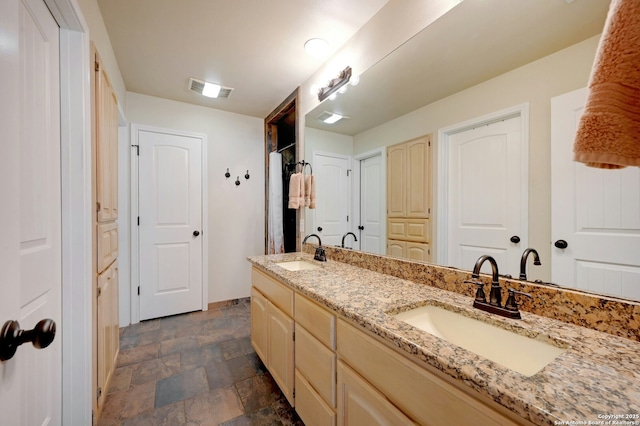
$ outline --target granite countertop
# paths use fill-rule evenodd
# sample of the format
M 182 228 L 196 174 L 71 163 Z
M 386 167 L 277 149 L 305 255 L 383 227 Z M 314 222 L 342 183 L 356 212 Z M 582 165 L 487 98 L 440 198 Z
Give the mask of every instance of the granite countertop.
M 608 424 L 640 424 L 640 379 L 640 343 L 605 333 L 524 312 L 521 320 L 506 319 L 472 308 L 473 299 L 463 295 L 360 268 L 336 261 L 318 262 L 307 252 L 249 257 L 249 261 L 261 270 L 284 282 L 294 289 L 385 339 L 420 362 L 427 363 L 535 424 Z M 391 314 L 427 304 L 446 305 L 452 309 L 521 334 L 556 343 L 569 348 L 539 372 L 530 377 L 525 376 L 405 323 L 393 318 Z M 297 271 L 288 271 L 275 263 L 295 260 L 306 260 L 320 265 L 320 269 Z

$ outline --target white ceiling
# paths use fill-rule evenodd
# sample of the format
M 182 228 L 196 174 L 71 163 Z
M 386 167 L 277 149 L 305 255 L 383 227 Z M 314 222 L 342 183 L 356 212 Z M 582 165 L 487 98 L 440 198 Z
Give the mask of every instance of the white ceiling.
M 316 37 L 324 38 L 330 43 L 332 55 L 339 48 L 388 1 L 386 0 L 271 0 L 266 1 L 238 0 L 98 0 L 99 5 L 127 91 L 205 106 L 246 115 L 264 118 L 291 93 L 317 70 L 326 59 L 316 59 L 306 54 L 303 47 L 306 40 Z M 186 89 L 190 77 L 217 83 L 235 89 L 228 99 L 208 99 Z

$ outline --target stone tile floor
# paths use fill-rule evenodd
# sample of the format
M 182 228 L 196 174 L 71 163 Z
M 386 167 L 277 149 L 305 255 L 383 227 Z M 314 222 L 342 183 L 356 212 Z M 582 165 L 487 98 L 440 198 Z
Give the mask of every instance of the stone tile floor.
M 233 305 L 207 311 L 191 313 L 142 322 L 120 329 L 120 351 L 115 372 L 98 426 L 103 426 L 246 425 L 303 425 L 254 351 L 250 342 L 250 316 L 249 299 L 242 299 Z

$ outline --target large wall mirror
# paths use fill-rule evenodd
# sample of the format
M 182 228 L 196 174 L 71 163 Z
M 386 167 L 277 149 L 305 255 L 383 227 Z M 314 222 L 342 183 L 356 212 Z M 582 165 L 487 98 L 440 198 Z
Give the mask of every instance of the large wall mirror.
M 312 162 L 318 190 L 318 209 L 306 211 L 305 232 L 321 234 L 324 245 L 342 245 L 345 232 L 354 232 L 358 241 L 348 234 L 344 240 L 345 247 L 386 254 L 386 155 L 388 147 L 426 135 L 431 135 L 429 182 L 431 202 L 430 233 L 431 262 L 471 270 L 474 263 L 468 259 L 458 264 L 450 261 L 444 250 L 449 202 L 460 194 L 449 193 L 443 202 L 443 188 L 448 188 L 442 169 L 452 151 L 443 147 L 453 133 L 478 120 L 491 124 L 491 116 L 503 120 L 500 114 L 522 114 L 522 132 L 526 140 L 523 165 L 516 168 L 524 170 L 524 217 L 522 241 L 517 247 L 520 253 L 527 247 L 536 248 L 543 265 L 534 267 L 529 259 L 527 279 L 632 299 L 639 300 L 640 267 L 631 265 L 610 273 L 625 276 L 611 279 L 624 289 L 602 287 L 603 279 L 589 279 L 589 266 L 599 262 L 595 258 L 577 273 L 574 281 L 557 278 L 552 265 L 556 256 L 557 226 L 553 232 L 552 187 L 557 186 L 557 176 L 552 178 L 552 104 L 568 92 L 581 97 L 579 90 L 587 85 L 595 54 L 608 9 L 608 2 L 600 0 L 513 2 L 498 0 L 465 0 L 361 75 L 359 84 L 333 100 L 326 100 L 305 116 L 305 160 Z M 632 197 L 630 219 L 618 228 L 630 229 L 636 240 L 640 234 L 640 191 L 635 186 L 640 179 L 637 170 L 630 169 L 619 179 L 636 182 L 631 186 Z M 362 209 L 377 210 L 380 242 L 363 234 Z M 500 263 L 500 272 L 518 278 L 519 257 Z M 330 125 L 320 120 L 328 112 L 347 117 Z M 360 181 L 370 167 L 376 172 L 366 185 Z M 634 245 L 613 246 L 608 251 L 630 250 Z M 606 268 L 596 273 L 608 274 Z

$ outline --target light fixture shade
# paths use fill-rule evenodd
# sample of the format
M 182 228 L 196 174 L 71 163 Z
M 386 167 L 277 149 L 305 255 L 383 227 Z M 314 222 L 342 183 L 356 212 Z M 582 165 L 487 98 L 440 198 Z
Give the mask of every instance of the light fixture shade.
M 305 51 L 310 55 L 316 58 L 323 58 L 327 56 L 329 52 L 329 45 L 327 41 L 323 39 L 319 38 L 313 38 L 306 41 L 304 45 Z
M 207 82 L 205 82 L 202 94 L 204 96 L 212 98 L 217 98 L 219 94 L 221 89 L 220 85 Z

